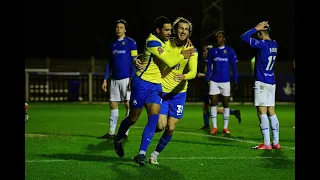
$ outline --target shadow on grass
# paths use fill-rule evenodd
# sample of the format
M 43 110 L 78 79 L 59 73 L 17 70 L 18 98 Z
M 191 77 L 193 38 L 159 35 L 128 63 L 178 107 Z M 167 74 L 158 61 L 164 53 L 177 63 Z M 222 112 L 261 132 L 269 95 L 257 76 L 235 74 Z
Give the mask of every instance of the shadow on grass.
M 262 154 L 261 153 L 261 157 L 263 157 L 263 162 L 264 162 L 263 166 L 266 168 L 284 169 L 290 169 L 294 168 L 295 164 L 295 160 L 293 158 L 289 158 L 283 154 L 284 153 L 280 150 L 264 150 Z
M 41 157 L 49 158 L 53 159 L 66 160 L 85 161 L 98 162 L 127 162 L 132 161 L 131 158 L 122 158 L 118 157 L 115 155 L 114 157 L 110 157 L 102 155 L 92 155 L 80 154 L 62 153 L 58 153 L 56 154 L 49 154 L 51 155 L 45 154 L 41 155 Z
M 145 180 L 151 180 L 149 179 L 156 180 L 172 179 L 179 180 L 185 180 L 185 179 L 180 172 L 172 170 L 172 169 L 166 166 L 162 165 L 154 165 L 147 163 L 147 164 L 143 166 L 139 166 L 139 165 L 133 162 L 131 163 L 120 164 L 118 163 L 114 163 L 106 168 L 111 169 L 116 173 L 117 173 L 117 177 L 112 178 L 115 180 Z M 135 173 L 131 174 L 128 170 L 130 167 L 130 169 L 134 168 Z
M 180 172 L 171 170 L 170 168 L 162 165 L 157 165 L 147 164 L 144 166 L 140 166 L 133 162 L 131 158 L 121 158 L 114 156 L 93 155 L 73 154 L 63 154 L 61 153 L 57 154 L 47 155 L 44 154 L 40 157 L 48 158 L 64 160 L 70 160 L 90 162 L 108 162 L 113 163 L 105 167 L 112 170 L 118 175 L 112 179 L 117 180 L 123 180 L 128 179 L 133 180 L 137 179 L 142 180 L 150 180 L 148 179 L 157 180 L 170 179 L 183 180 L 185 179 Z M 134 175 L 129 173 L 134 171 Z M 133 171 L 132 168 L 136 168 Z
M 109 139 L 105 140 L 102 140 L 100 143 L 96 144 L 90 144 L 87 146 L 87 150 L 89 151 L 93 151 L 98 152 L 109 150 L 114 150 L 114 145 L 113 140 Z M 128 140 L 124 140 L 123 139 L 122 144 L 125 148 L 125 145 L 127 141 Z
M 194 141 L 182 140 L 171 140 L 171 142 L 175 142 L 180 143 L 190 144 L 191 146 L 196 144 L 199 145 L 205 145 L 220 146 L 234 146 L 234 145 L 223 143 L 225 144 L 220 144 L 209 142 Z

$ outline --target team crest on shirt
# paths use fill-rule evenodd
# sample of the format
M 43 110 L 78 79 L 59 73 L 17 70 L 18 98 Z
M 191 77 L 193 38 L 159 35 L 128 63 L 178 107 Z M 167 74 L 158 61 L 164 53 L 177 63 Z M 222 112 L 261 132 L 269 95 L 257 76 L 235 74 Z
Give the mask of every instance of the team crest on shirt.
M 122 45 L 125 46 L 125 42 L 123 40 Z
M 162 47 L 159 47 L 158 50 L 159 54 L 162 54 L 164 51 Z
M 227 51 L 225 50 L 222 52 L 225 54 L 227 54 Z

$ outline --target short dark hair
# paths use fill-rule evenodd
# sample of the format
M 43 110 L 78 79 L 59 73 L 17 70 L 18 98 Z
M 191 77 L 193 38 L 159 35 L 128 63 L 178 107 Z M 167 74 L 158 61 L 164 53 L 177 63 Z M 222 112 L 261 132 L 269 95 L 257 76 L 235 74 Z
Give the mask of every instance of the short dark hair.
M 224 38 L 225 36 L 225 32 L 222 30 L 218 31 L 215 33 L 216 38 L 219 34 L 222 34 Z
M 128 28 L 128 24 L 124 19 L 120 19 L 116 21 L 115 26 L 120 23 L 123 24 L 124 24 L 126 30 Z
M 171 24 L 171 22 L 168 18 L 164 16 L 159 16 L 161 17 L 157 17 L 154 22 L 154 30 L 158 29 L 156 28 L 162 29 L 164 24 Z

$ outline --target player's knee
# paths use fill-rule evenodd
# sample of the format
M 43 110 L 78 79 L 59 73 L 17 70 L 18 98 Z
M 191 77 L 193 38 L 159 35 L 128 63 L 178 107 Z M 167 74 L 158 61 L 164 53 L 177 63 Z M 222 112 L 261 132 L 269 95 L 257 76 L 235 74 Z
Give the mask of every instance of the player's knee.
M 139 117 L 140 116 L 131 115 L 127 116 L 129 117 L 129 121 L 130 120 L 132 125 L 136 123 Z
M 203 111 L 207 111 L 208 107 L 208 104 L 203 103 L 202 106 Z
M 129 101 L 126 101 L 124 102 L 126 109 L 129 109 L 130 106 Z
M 159 132 L 164 130 L 167 125 L 167 117 L 162 115 L 162 113 L 159 118 L 159 120 L 157 124 L 157 128 Z
M 269 116 L 273 116 L 275 113 L 275 111 L 273 107 L 269 107 L 267 111 L 267 115 Z
M 137 121 L 141 113 L 141 110 L 133 110 L 131 109 L 128 117 L 132 124 L 135 124 Z
M 173 132 L 176 126 L 175 123 L 169 123 L 166 128 L 166 132 L 167 131 L 171 133 Z
M 160 132 L 164 130 L 164 127 L 161 127 L 157 126 L 155 131 L 156 133 Z
M 146 105 L 147 109 L 148 116 L 154 115 L 155 114 L 159 114 L 160 112 L 160 108 L 162 107 L 158 104 L 148 104 Z
M 118 109 L 118 102 L 113 102 L 111 101 L 109 105 L 110 108 L 113 109 Z

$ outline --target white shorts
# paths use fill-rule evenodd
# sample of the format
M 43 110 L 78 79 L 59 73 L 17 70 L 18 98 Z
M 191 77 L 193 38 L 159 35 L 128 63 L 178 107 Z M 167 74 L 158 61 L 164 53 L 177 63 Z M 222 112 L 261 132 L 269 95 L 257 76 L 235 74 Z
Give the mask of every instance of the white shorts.
M 218 82 L 210 81 L 209 94 L 210 95 L 216 95 L 220 94 L 224 96 L 230 96 L 230 92 L 231 88 L 230 86 L 230 82 L 221 82 L 223 83 Z
M 124 79 L 118 80 L 111 79 L 110 86 L 110 101 L 114 102 L 118 102 L 128 100 L 130 100 L 130 97 L 131 91 L 128 91 L 128 88 L 129 78 Z
M 259 81 L 255 81 L 254 90 L 254 102 L 255 106 L 263 106 L 267 107 L 271 106 L 275 106 L 275 94 L 276 88 L 275 84 L 267 84 Z

